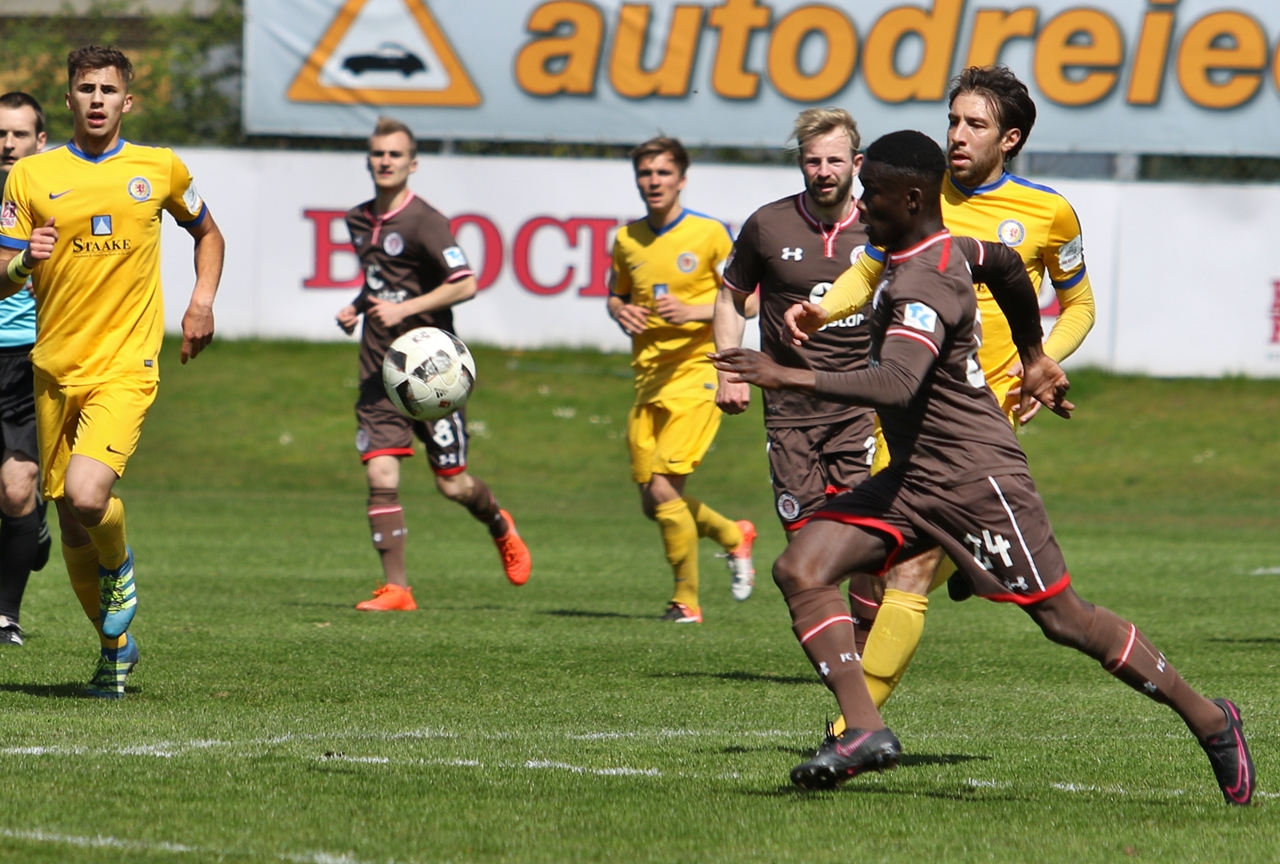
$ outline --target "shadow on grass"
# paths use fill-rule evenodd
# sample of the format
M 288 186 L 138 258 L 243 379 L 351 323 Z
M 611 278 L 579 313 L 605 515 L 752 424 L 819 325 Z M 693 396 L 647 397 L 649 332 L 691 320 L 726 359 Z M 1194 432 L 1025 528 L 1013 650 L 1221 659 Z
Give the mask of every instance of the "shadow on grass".
M 651 617 L 656 616 L 643 616 L 612 612 L 606 612 L 572 609 L 556 609 L 542 612 L 541 614 L 558 617 L 571 618 L 621 619 L 627 619 Z
M 71 682 L 59 684 L 34 684 L 0 683 L 0 692 L 13 692 L 43 698 L 70 699 L 86 699 L 91 698 L 86 695 L 84 682 Z M 134 694 L 139 692 L 137 688 L 131 687 L 126 687 L 126 694 Z
M 794 685 L 821 684 L 816 678 L 806 677 L 776 675 L 739 671 L 729 672 L 673 672 L 655 673 L 650 677 L 661 678 L 673 677 L 707 679 L 715 679 L 729 681 Z
M 749 747 L 737 745 L 732 745 L 722 748 L 713 748 L 703 752 L 714 752 L 729 755 L 735 755 L 759 753 L 782 753 L 795 758 L 806 759 L 812 756 L 814 752 L 813 748 L 803 748 L 789 747 L 782 745 L 763 745 L 755 747 Z
M 1280 644 L 1280 637 L 1231 638 L 1215 637 L 1208 640 L 1210 642 L 1236 644 Z

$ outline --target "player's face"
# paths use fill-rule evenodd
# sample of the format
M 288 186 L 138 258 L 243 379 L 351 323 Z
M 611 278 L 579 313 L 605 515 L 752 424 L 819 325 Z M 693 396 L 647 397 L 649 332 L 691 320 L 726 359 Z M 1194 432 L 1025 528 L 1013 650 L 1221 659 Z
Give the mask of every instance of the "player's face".
M 859 220 L 866 228 L 869 241 L 873 244 L 894 251 L 898 248 L 898 242 L 912 226 L 912 213 L 907 186 L 896 172 L 886 169 L 879 163 L 867 163 L 861 174 L 863 193 L 857 202 Z
M 407 184 L 409 175 L 415 172 L 417 167 L 417 159 L 411 156 L 409 136 L 403 132 L 395 132 L 390 134 L 371 138 L 368 155 L 368 166 L 376 186 L 380 189 L 392 190 L 402 188 Z
M 657 155 L 641 158 L 635 169 L 637 187 L 650 213 L 667 213 L 678 203 L 679 195 L 685 187 L 687 179 L 669 153 L 661 153 Z
M 123 115 L 131 110 L 132 98 L 119 70 L 114 67 L 107 67 L 102 69 L 89 69 L 78 72 L 67 98 L 67 107 L 72 111 L 77 136 L 92 142 L 110 143 L 118 134 Z
M 17 160 L 33 154 L 42 149 L 46 141 L 45 132 L 36 133 L 37 117 L 35 111 L 29 106 L 14 108 L 0 106 L 0 172 L 9 172 Z
M 835 129 L 822 136 L 810 140 L 802 147 L 799 160 L 805 178 L 806 190 L 815 203 L 823 207 L 833 207 L 849 201 L 853 179 L 857 175 L 862 163 L 862 156 L 854 154 L 848 134 L 842 129 Z
M 1021 133 L 1016 128 L 1001 132 L 995 111 L 988 99 L 978 93 L 966 92 L 958 95 L 951 105 L 947 138 L 949 163 L 952 176 L 963 185 L 973 188 L 998 179 L 1003 168 L 1006 153 L 1020 140 Z

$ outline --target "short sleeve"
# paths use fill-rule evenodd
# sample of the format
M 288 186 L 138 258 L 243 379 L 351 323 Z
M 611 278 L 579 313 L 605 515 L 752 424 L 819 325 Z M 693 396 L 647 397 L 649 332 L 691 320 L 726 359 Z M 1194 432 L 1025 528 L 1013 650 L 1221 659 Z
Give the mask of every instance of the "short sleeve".
M 422 220 L 422 233 L 420 237 L 426 257 L 434 263 L 442 275 L 441 284 L 447 284 L 469 276 L 473 276 L 474 272 L 466 257 L 464 250 L 458 245 L 447 220 L 442 214 L 432 212 L 429 218 Z
M 612 263 L 613 283 L 611 289 L 611 293 L 616 296 L 625 298 L 631 296 L 633 285 L 631 280 L 630 269 L 627 265 L 624 246 L 620 233 L 615 239 L 612 251 Z
M 172 160 L 170 175 L 169 194 L 163 203 L 164 209 L 171 214 L 180 226 L 190 229 L 200 225 L 207 213 L 207 207 L 198 193 L 189 170 L 175 153 L 171 153 Z
M 28 174 L 20 162 L 14 167 L 5 184 L 3 197 L 0 201 L 0 248 L 23 250 L 27 248 L 33 228 L 28 191 Z
M 1081 228 L 1076 213 L 1064 197 L 1057 196 L 1057 205 L 1043 254 L 1047 270 L 1056 290 L 1063 291 L 1076 287 L 1085 276 L 1086 271 L 1084 259 Z
M 733 252 L 733 241 L 728 226 L 718 222 L 719 229 L 713 233 L 711 257 L 717 284 L 722 284 L 728 262 Z
M 762 266 L 759 251 L 759 223 L 756 214 L 752 214 L 743 226 L 736 241 L 727 255 L 723 272 L 723 283 L 732 290 L 745 294 L 753 293 L 760 283 Z

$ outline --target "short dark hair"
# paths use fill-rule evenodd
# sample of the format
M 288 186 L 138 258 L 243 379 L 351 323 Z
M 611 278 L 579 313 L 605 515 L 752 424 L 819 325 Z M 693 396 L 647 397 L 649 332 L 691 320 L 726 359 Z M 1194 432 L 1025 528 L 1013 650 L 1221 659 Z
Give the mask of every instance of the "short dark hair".
M 994 66 L 980 67 L 968 67 L 952 81 L 949 97 L 949 106 L 961 93 L 974 93 L 984 98 L 991 106 L 1002 134 L 1010 129 L 1018 129 L 1021 134 L 1019 140 L 1004 157 L 1006 161 L 1013 159 L 1020 151 L 1028 139 L 1036 119 L 1036 107 L 1025 84 L 1020 80 L 1006 66 Z
M 673 137 L 659 136 L 642 143 L 633 149 L 629 154 L 633 164 L 633 168 L 638 170 L 640 160 L 663 154 L 669 155 L 678 167 L 682 176 L 686 173 L 691 161 L 687 151 L 679 140 Z
M 12 109 L 19 109 L 23 107 L 29 107 L 34 111 L 36 119 L 36 134 L 39 135 L 45 131 L 45 115 L 39 103 L 33 96 L 21 91 L 13 91 L 0 95 L 0 107 Z
M 903 130 L 884 135 L 871 144 L 865 152 L 866 163 L 876 162 L 913 177 L 933 183 L 941 183 L 947 169 L 946 159 L 940 146 L 921 131 Z
M 122 52 L 115 48 L 90 45 L 72 50 L 67 57 L 68 81 L 70 87 L 74 87 L 76 76 L 84 71 L 111 68 L 117 69 L 127 89 L 132 80 L 134 72 L 132 64 Z
M 401 132 L 407 135 L 410 143 L 409 148 L 409 154 L 411 158 L 416 158 L 417 152 L 417 139 L 412 130 L 403 122 L 391 117 L 385 116 L 380 116 L 370 138 L 385 136 Z

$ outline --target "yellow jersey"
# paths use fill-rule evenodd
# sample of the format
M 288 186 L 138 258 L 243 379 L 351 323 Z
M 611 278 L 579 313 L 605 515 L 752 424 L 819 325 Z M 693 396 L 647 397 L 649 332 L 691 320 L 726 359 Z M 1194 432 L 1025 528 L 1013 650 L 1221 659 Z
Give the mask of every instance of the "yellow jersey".
M 34 230 L 53 218 L 59 235 L 50 259 L 39 262 L 31 279 L 37 303 L 37 338 L 31 357 L 36 373 L 58 384 L 94 384 L 122 377 L 156 380 L 164 323 L 160 271 L 161 210 L 167 210 L 183 227 L 196 227 L 208 213 L 182 161 L 168 148 L 140 146 L 122 141 L 109 151 L 92 158 L 72 144 L 21 159 L 10 173 L 0 205 L 0 246 L 24 251 Z
M 613 294 L 632 304 L 650 309 L 645 331 L 633 337 L 632 366 L 636 374 L 636 405 L 671 399 L 715 400 L 717 373 L 706 355 L 715 350 L 711 322 L 695 321 L 678 325 L 667 322 L 655 313 L 657 296 L 668 294 L 688 305 L 713 304 L 722 281 L 723 267 L 733 245 L 728 228 L 718 220 L 686 209 L 675 221 L 656 232 L 645 218 L 624 226 L 617 233 L 613 249 Z
M 945 226 L 955 235 L 1002 243 L 1020 254 L 1033 284 L 1039 289 L 1047 272 L 1057 293 L 1061 313 L 1045 345 L 1045 352 L 1059 363 L 1077 349 L 1093 325 L 1095 314 L 1093 298 L 1084 258 L 1080 225 L 1073 209 L 1061 193 L 1005 172 L 998 180 L 973 190 L 962 186 L 947 175 L 942 189 L 942 209 Z M 977 356 L 991 388 L 1003 406 L 1014 379 L 1008 372 L 1018 357 L 1008 323 L 985 284 L 976 286 L 982 329 L 982 343 Z M 836 318 L 862 306 L 871 296 L 884 265 L 864 255 L 855 266 L 842 275 L 821 303 Z

